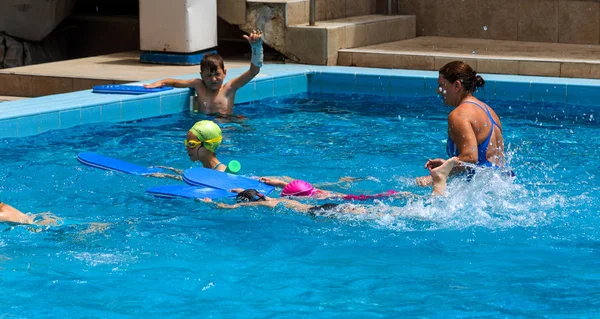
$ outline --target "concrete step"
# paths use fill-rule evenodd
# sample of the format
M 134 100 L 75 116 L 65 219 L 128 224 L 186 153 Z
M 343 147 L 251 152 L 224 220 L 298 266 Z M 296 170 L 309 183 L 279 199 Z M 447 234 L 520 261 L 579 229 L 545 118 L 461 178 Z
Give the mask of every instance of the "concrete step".
M 388 15 L 365 15 L 318 22 L 316 26 L 298 25 L 291 26 L 287 28 L 285 47 L 285 54 L 302 63 L 325 65 L 336 65 L 338 60 L 338 51 L 342 49 L 358 47 L 406 39 L 414 38 L 416 34 L 416 21 L 414 16 Z
M 290 54 L 286 49 L 286 40 L 289 26 L 308 25 L 309 19 L 309 0 L 218 0 L 218 16 L 228 23 L 238 26 L 240 30 L 248 33 L 255 29 L 264 30 L 263 39 L 267 45 L 286 55 Z M 378 12 L 381 0 L 317 0 L 315 14 L 316 20 L 322 22 L 331 20 L 365 16 L 377 13 L 388 13 L 386 12 Z M 303 61 L 294 56 L 291 56 L 292 60 Z
M 309 17 L 309 0 L 217 0 L 218 15 L 230 24 L 240 25 L 245 24 L 248 19 L 252 20 L 261 11 L 267 11 L 260 8 L 267 7 L 272 11 L 281 11 L 287 26 L 289 25 L 308 23 Z M 388 13 L 382 9 L 378 11 L 380 0 L 319 0 L 315 2 L 315 17 L 317 21 L 327 20 L 381 13 Z
M 412 39 L 339 50 L 337 65 L 347 66 L 431 70 L 438 70 L 449 61 L 462 60 L 472 66 L 478 72 L 486 73 L 585 78 L 600 78 L 600 45 L 549 43 L 440 37 L 419 37 Z
M 229 23 L 235 25 L 244 24 L 246 21 L 246 0 L 217 0 L 217 13 L 219 17 L 220 17 Z

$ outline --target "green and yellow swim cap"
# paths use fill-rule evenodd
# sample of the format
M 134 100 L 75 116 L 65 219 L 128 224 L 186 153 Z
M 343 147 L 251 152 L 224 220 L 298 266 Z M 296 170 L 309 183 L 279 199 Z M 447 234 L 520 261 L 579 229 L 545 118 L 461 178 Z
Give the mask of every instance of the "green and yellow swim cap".
M 189 131 L 199 139 L 203 143 L 205 148 L 214 153 L 220 144 L 222 140 L 222 132 L 220 128 L 217 124 L 212 121 L 208 120 L 201 120 L 203 121 L 196 122 L 192 128 Z

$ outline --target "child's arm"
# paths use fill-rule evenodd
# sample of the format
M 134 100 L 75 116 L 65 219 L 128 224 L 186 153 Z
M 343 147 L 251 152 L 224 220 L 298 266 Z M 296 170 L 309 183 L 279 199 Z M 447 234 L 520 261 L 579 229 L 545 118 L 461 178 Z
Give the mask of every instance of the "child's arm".
M 222 203 L 217 203 L 216 206 L 217 208 L 226 209 L 235 209 L 246 206 L 260 206 L 273 207 L 276 205 L 277 201 L 266 200 L 266 201 L 245 202 L 243 202 L 237 203 L 233 205 Z
M 158 173 L 158 172 L 156 173 L 147 174 L 144 176 L 150 177 L 165 178 L 169 178 L 177 180 L 182 180 L 182 176 L 181 175 L 177 175 L 164 173 Z
M 360 181 L 367 179 L 369 178 L 367 178 L 355 177 L 345 176 L 341 178 L 336 182 L 331 182 L 315 183 L 314 186 L 318 188 L 330 186 L 339 185 L 344 183 L 348 183 Z
M 251 47 L 252 53 L 250 69 L 235 79 L 231 80 L 230 85 L 233 90 L 236 91 L 240 88 L 246 84 L 251 80 L 259 73 L 263 63 L 263 49 L 262 32 L 259 30 L 253 32 L 248 36 L 244 35 L 244 37 L 249 43 Z
M 201 80 L 197 79 L 191 79 L 185 80 L 168 78 L 161 80 L 157 81 L 150 84 L 144 84 L 145 89 L 146 88 L 156 88 L 166 86 L 170 86 L 178 88 L 195 88 L 196 83 Z
M 158 168 L 162 168 L 164 169 L 173 171 L 177 173 L 178 174 L 183 174 L 183 170 L 171 167 L 163 166 L 154 166 L 152 167 Z
M 9 222 L 23 224 L 33 224 L 33 217 L 23 213 L 19 210 L 9 205 L 4 203 L 0 203 L 0 222 Z
M 282 180 L 280 180 L 275 178 L 265 177 L 261 177 L 259 180 L 259 181 L 271 186 L 280 187 L 285 187 L 288 183 Z

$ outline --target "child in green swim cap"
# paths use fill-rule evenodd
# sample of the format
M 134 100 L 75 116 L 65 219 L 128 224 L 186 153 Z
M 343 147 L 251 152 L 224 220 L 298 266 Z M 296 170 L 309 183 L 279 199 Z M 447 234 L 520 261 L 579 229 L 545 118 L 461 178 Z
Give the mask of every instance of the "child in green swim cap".
M 215 152 L 222 141 L 222 132 L 219 126 L 215 122 L 208 120 L 201 120 L 203 121 L 196 122 L 192 128 L 188 131 L 185 143 L 186 150 L 191 161 L 200 161 L 204 167 L 224 172 L 227 168 L 227 166 L 218 160 Z
M 236 173 L 240 170 L 241 166 L 236 160 L 232 161 L 227 165 L 218 160 L 216 154 L 216 150 L 222 141 L 222 132 L 220 128 L 215 122 L 208 120 L 202 120 L 194 124 L 187 133 L 184 143 L 188 156 L 192 162 L 200 161 L 204 168 L 214 169 L 223 172 Z M 163 166 L 153 166 L 173 171 L 178 175 L 163 173 L 154 173 L 145 176 L 160 177 L 166 177 L 181 180 L 182 178 L 183 170 L 175 168 Z

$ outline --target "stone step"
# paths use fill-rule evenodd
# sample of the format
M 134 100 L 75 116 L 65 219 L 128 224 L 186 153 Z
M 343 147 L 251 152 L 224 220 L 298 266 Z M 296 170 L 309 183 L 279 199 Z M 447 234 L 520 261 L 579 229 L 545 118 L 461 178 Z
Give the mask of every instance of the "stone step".
M 319 21 L 315 27 L 302 24 L 287 27 L 284 53 L 298 62 L 323 65 L 336 65 L 338 58 L 338 51 L 342 49 L 358 47 L 406 39 L 414 38 L 416 34 L 416 21 L 414 16 L 390 15 L 366 15 L 323 21 Z
M 264 42 L 274 49 L 286 55 L 290 54 L 286 49 L 286 40 L 289 26 L 308 25 L 309 19 L 310 4 L 309 0 L 218 0 L 218 16 L 231 25 L 236 25 L 241 30 L 247 33 L 259 28 L 264 31 L 263 38 Z M 366 16 L 378 13 L 388 13 L 380 10 L 379 0 L 316 0 L 315 17 L 319 23 L 331 20 Z M 305 62 L 292 55 L 292 60 Z
M 419 37 L 411 39 L 339 50 L 337 65 L 346 66 L 429 70 L 438 70 L 446 63 L 455 60 L 462 60 L 472 66 L 477 72 L 486 73 L 585 78 L 600 78 L 600 45 L 549 43 L 461 38 L 437 37 Z
M 242 25 L 256 17 L 258 11 L 267 11 L 262 7 L 267 7 L 272 11 L 280 11 L 287 25 L 308 23 L 309 19 L 309 0 L 217 0 L 218 15 L 230 24 Z M 317 0 L 315 3 L 315 19 L 319 21 L 374 14 L 377 13 L 387 13 L 378 9 L 378 0 L 350 0 L 346 1 L 334 0 Z

